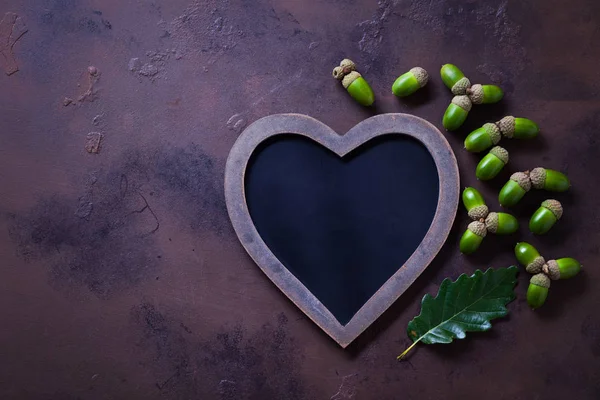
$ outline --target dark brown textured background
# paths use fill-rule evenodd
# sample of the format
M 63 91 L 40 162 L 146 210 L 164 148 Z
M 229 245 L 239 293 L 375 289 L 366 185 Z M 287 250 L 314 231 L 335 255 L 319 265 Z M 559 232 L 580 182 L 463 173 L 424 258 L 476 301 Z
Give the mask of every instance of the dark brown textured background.
M 600 73 L 600 4 L 597 0 L 547 1 L 448 1 L 236 0 L 226 1 L 4 0 L 0 5 L 0 19 L 6 11 L 19 14 L 29 29 L 13 48 L 20 72 L 0 76 L 0 399 L 105 399 L 109 398 L 226 399 L 600 399 L 600 265 L 600 209 L 597 173 L 600 166 Z M 498 208 L 496 194 L 511 172 L 540 165 L 568 172 L 574 188 L 556 197 L 565 205 L 565 216 L 546 238 L 535 238 L 527 231 L 526 220 L 548 194 L 532 192 L 514 212 L 523 224 L 517 237 L 487 239 L 475 257 L 460 256 L 457 242 L 468 221 L 462 207 L 447 244 L 430 267 L 390 310 L 349 348 L 343 351 L 287 300 L 247 257 L 228 222 L 223 195 L 223 166 L 229 150 L 244 125 L 271 113 L 296 112 L 314 116 L 341 133 L 373 113 L 354 103 L 329 73 L 344 55 L 355 60 L 377 94 L 376 112 L 409 112 L 441 125 L 441 116 L 451 96 L 439 78 L 439 67 L 445 62 L 457 63 L 474 82 L 498 82 L 507 92 L 502 104 L 475 107 L 464 128 L 447 136 L 459 159 L 462 183 L 482 189 L 492 209 Z M 533 313 L 523 298 L 529 276 L 522 271 L 509 318 L 497 322 L 492 330 L 449 345 L 419 346 L 406 363 L 394 359 L 409 343 L 405 324 L 418 313 L 421 296 L 435 292 L 443 278 L 490 266 L 503 267 L 516 262 L 511 250 L 518 239 L 532 242 L 548 258 L 574 256 L 585 264 L 584 272 L 572 280 L 553 283 L 547 305 Z M 542 126 L 542 137 L 530 142 L 504 141 L 511 154 L 510 167 L 491 183 L 477 183 L 473 172 L 479 158 L 462 150 L 464 135 L 483 123 L 509 114 L 532 118 Z M 396 76 L 418 64 L 433 75 L 427 88 L 405 101 L 392 97 L 390 87 Z M 93 64 L 102 73 L 93 96 L 76 105 L 62 106 L 64 97 L 76 98 L 87 89 L 87 67 Z M 83 149 L 89 131 L 105 134 L 101 154 L 89 154 Z

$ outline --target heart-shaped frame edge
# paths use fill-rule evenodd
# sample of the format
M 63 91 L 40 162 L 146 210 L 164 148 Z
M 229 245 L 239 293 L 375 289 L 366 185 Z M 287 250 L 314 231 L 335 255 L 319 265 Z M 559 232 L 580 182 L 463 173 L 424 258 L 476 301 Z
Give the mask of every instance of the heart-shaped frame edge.
M 344 135 L 340 135 L 323 123 L 311 117 L 300 114 L 277 114 L 261 118 L 246 128 L 234 144 L 227 159 L 225 174 L 225 196 L 228 212 L 235 231 L 241 243 L 253 260 L 277 287 L 314 322 L 342 347 L 346 347 L 381 316 L 409 287 L 432 261 L 446 241 L 456 215 L 459 200 L 460 182 L 458 166 L 455 156 L 447 140 L 436 127 L 424 119 L 408 114 L 393 113 L 374 116 L 357 124 Z M 408 135 L 420 141 L 428 150 L 435 162 L 439 180 L 439 194 L 437 208 L 430 227 L 422 241 L 403 266 L 398 269 L 358 311 L 346 325 L 340 324 L 330 311 L 278 260 L 261 238 L 251 218 L 245 196 L 245 172 L 252 154 L 261 143 L 272 137 L 281 134 L 297 134 L 312 139 L 342 157 L 375 137 L 391 134 Z

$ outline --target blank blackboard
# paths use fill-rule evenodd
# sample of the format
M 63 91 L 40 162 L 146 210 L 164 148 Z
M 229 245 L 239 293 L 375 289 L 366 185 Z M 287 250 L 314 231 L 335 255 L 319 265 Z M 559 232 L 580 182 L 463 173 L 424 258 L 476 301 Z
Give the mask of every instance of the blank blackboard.
M 418 140 L 402 135 L 383 135 L 371 140 L 342 158 L 308 138 L 291 134 L 274 136 L 256 148 L 250 159 L 245 176 L 245 193 L 250 215 L 261 237 L 273 253 L 332 313 L 340 323 L 345 325 L 369 298 L 399 269 L 415 250 L 427 232 L 435 214 L 438 200 L 439 180 L 435 163 L 429 152 Z

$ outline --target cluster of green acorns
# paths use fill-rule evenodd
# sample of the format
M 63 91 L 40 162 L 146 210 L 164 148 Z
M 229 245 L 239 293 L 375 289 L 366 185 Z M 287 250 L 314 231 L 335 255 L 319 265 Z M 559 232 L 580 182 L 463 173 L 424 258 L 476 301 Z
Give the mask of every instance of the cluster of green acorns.
M 368 83 L 356 69 L 356 64 L 351 60 L 345 59 L 340 62 L 340 65 L 334 68 L 332 74 L 334 78 L 340 80 L 343 86 L 354 99 L 360 104 L 364 106 L 370 106 L 374 103 L 375 99 L 373 91 Z M 426 70 L 420 67 L 415 67 L 397 78 L 392 85 L 392 92 L 399 97 L 404 97 L 412 94 L 427 84 L 429 76 Z
M 580 263 L 573 258 L 564 258 L 546 261 L 532 245 L 523 242 L 517 244 L 515 248 L 515 254 L 519 263 L 526 267 L 526 271 L 533 274 L 527 292 L 527 302 L 534 310 L 542 305 L 546 300 L 551 280 L 567 279 L 576 275 L 582 268 Z M 476 251 L 488 233 L 500 235 L 506 235 L 514 233 L 518 230 L 518 220 L 510 214 L 501 212 L 490 212 L 481 194 L 475 189 L 467 186 L 462 195 L 462 200 L 469 216 L 473 221 L 468 226 L 460 241 L 460 251 L 464 254 L 470 254 Z M 511 178 L 503 190 L 508 191 L 510 196 L 511 191 L 516 191 L 520 200 L 523 182 L 530 182 L 525 185 L 547 190 L 562 191 L 567 190 L 569 186 L 568 180 L 564 174 L 542 168 L 536 168 L 530 173 L 516 173 L 524 180 L 515 186 L 511 183 L 521 179 Z M 529 225 L 530 230 L 535 234 L 544 234 L 551 228 L 562 215 L 562 206 L 557 200 L 546 200 L 531 218 Z M 501 204 L 503 195 L 501 190 L 500 200 Z
M 495 85 L 485 85 L 477 84 L 471 85 L 470 81 L 459 68 L 452 64 L 446 64 L 442 66 L 440 73 L 442 80 L 447 87 L 451 90 L 454 96 L 450 104 L 445 111 L 442 122 L 445 129 L 449 131 L 453 131 L 459 128 L 465 121 L 471 109 L 473 104 L 490 104 L 499 102 L 503 97 L 504 94 L 501 88 Z
M 490 233 L 501 235 L 506 235 L 514 233 L 518 230 L 519 225 L 517 219 L 510 214 L 501 212 L 490 212 L 481 194 L 475 189 L 471 187 L 466 187 L 462 194 L 462 200 L 470 218 L 473 220 L 468 226 L 460 241 L 460 251 L 464 254 L 471 254 L 477 250 L 485 237 Z
M 509 207 L 516 205 L 531 188 L 544 190 L 554 192 L 564 192 L 568 190 L 570 186 L 570 182 L 566 175 L 561 172 L 541 167 L 537 167 L 530 171 L 520 172 L 512 174 L 509 180 L 500 191 L 499 196 L 499 201 L 502 206 Z M 563 212 L 563 207 L 559 201 L 553 199 L 549 199 L 544 201 L 530 219 L 529 227 L 532 232 L 539 235 L 547 233 L 562 216 Z
M 529 119 L 507 116 L 494 123 L 487 123 L 470 133 L 464 141 L 464 146 L 467 151 L 477 153 L 490 149 L 488 153 L 481 159 L 476 168 L 476 178 L 485 181 L 495 178 L 509 162 L 509 152 L 498 144 L 502 138 L 531 139 L 536 137 L 539 133 L 539 128 L 537 124 Z M 569 179 L 563 173 L 541 167 L 537 167 L 530 171 L 512 173 L 509 180 L 500 191 L 498 199 L 502 207 L 511 207 L 517 204 L 531 188 L 547 190 L 553 192 L 563 192 L 569 189 L 570 185 Z M 474 103 L 488 103 L 499 101 L 502 97 L 501 89 L 493 85 L 479 85 L 484 89 L 477 89 L 475 96 L 472 89 L 478 85 L 470 86 L 470 82 L 458 68 L 451 64 L 445 64 L 440 71 L 444 83 L 457 95 L 453 100 L 454 105 L 449 106 L 444 117 L 444 126 L 448 129 L 447 124 L 453 125 L 456 121 L 453 116 L 458 113 L 462 116 L 458 119 L 463 122 L 467 114 L 456 110 L 457 98 L 463 93 Z M 553 198 L 543 201 L 539 208 L 532 216 L 529 223 L 530 230 L 535 234 L 541 235 L 547 233 L 562 216 L 563 210 L 561 203 Z M 470 227 L 465 234 L 486 234 L 476 220 Z M 464 248 L 473 249 L 472 245 Z M 449 115 L 451 121 L 446 121 Z
M 511 207 L 517 204 L 531 188 L 555 192 L 564 192 L 568 190 L 570 186 L 570 182 L 567 176 L 561 172 L 541 167 L 537 167 L 530 171 L 518 172 L 512 174 L 509 180 L 502 188 L 499 193 L 498 199 L 500 204 L 504 207 Z M 562 205 L 558 200 L 552 199 L 547 199 L 541 203 L 541 205 L 534 213 L 530 219 L 529 224 L 529 228 L 531 232 L 537 235 L 542 235 L 547 233 L 563 215 L 563 209 Z
M 518 222 L 511 214 L 499 212 L 490 212 L 481 194 L 475 188 L 467 187 L 462 193 L 462 200 L 469 216 L 473 221 L 468 226 L 460 241 L 460 251 L 464 254 L 470 254 L 477 250 L 479 246 L 488 233 L 504 235 L 511 234 L 518 230 Z M 530 171 L 514 173 L 501 190 L 499 196 L 499 201 L 502 206 L 507 207 L 514 206 L 531 187 L 557 192 L 567 191 L 571 184 L 565 174 L 555 171 L 539 167 Z M 530 231 L 537 235 L 546 234 L 562 216 L 563 208 L 559 200 L 549 199 L 542 202 L 541 206 L 536 210 L 530 219 L 529 224 Z
M 570 278 L 578 274 L 582 266 L 575 258 L 562 258 L 555 260 L 550 260 L 546 261 L 532 245 L 523 242 L 517 244 L 515 248 L 515 254 L 519 263 L 525 266 L 527 272 L 533 274 L 527 292 L 527 303 L 534 309 L 543 305 L 547 298 L 551 280 L 561 280 Z

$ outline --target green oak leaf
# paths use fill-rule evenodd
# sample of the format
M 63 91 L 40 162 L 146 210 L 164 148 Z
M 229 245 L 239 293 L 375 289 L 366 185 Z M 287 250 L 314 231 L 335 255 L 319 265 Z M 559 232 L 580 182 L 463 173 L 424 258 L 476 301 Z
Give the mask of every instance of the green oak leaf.
M 489 268 L 485 273 L 477 269 L 471 277 L 463 273 L 454 283 L 447 277 L 442 283 L 435 298 L 426 293 L 422 301 L 421 313 L 409 322 L 407 329 L 408 336 L 413 340 L 413 344 L 397 358 L 401 360 L 419 341 L 426 344 L 445 343 L 451 343 L 454 338 L 463 339 L 468 331 L 486 331 L 491 329 L 491 320 L 507 315 L 508 311 L 505 306 L 515 298 L 514 289 L 516 283 L 517 267 L 513 266 L 506 268 L 495 269 Z

